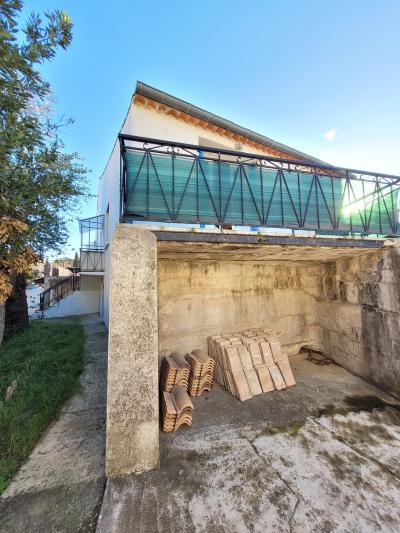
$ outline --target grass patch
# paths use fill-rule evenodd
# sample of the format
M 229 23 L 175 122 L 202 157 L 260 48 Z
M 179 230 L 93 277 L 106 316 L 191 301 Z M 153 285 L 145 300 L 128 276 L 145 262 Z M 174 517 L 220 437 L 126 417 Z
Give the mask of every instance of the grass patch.
M 12 477 L 27 459 L 36 442 L 52 420 L 56 418 L 63 405 L 78 385 L 78 377 L 82 371 L 85 363 L 83 326 L 77 321 L 34 321 L 27 330 L 13 335 L 0 345 L 0 494 L 4 491 Z M 18 387 L 8 402 L 4 401 L 6 390 L 16 378 Z

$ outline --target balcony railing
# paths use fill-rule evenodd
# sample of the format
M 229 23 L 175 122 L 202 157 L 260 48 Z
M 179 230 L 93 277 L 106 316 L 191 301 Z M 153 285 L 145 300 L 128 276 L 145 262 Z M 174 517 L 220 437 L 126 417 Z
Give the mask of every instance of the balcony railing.
M 80 255 L 80 272 L 104 272 L 104 250 L 82 250 L 81 248 Z
M 80 260 L 80 272 L 104 272 L 104 215 L 97 216 L 81 220 L 79 222 L 81 237 Z
M 335 167 L 314 162 L 290 160 L 206 147 L 126 135 L 120 135 L 121 155 L 121 213 L 124 220 L 145 220 L 161 222 L 207 224 L 220 226 L 233 225 L 314 230 L 325 234 L 394 235 L 399 234 L 399 219 L 398 202 L 400 180 L 399 176 Z

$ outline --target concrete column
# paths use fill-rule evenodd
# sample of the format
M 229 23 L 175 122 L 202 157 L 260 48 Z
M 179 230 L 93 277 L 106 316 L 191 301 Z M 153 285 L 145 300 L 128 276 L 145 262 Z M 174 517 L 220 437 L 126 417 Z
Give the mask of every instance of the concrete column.
M 110 304 L 108 372 L 107 413 L 106 462 L 106 472 L 109 477 L 125 474 L 144 472 L 159 467 L 159 411 L 158 388 L 158 331 L 157 308 L 157 258 L 156 239 L 153 233 L 129 224 L 121 224 L 116 227 L 111 245 Z

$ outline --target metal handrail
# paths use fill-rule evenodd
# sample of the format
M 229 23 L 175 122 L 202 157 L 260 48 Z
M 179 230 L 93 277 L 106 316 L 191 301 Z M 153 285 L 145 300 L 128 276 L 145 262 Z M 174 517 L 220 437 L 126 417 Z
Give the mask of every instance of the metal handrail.
M 126 145 L 126 141 L 136 142 L 151 145 L 168 146 L 172 148 L 180 148 L 184 150 L 193 150 L 199 152 L 206 152 L 254 160 L 263 160 L 268 162 L 289 165 L 288 169 L 296 170 L 295 166 L 305 167 L 314 171 L 323 170 L 333 174 L 338 174 L 338 177 L 342 177 L 343 173 L 351 179 L 362 179 L 361 176 L 370 176 L 387 180 L 392 184 L 400 183 L 400 176 L 385 173 L 342 167 L 322 163 L 320 164 L 313 161 L 291 159 L 274 157 L 263 154 L 256 154 L 232 150 L 185 143 L 174 141 L 170 141 L 125 134 L 119 134 L 119 139 L 122 149 L 134 149 L 138 147 Z M 185 156 L 184 152 L 179 152 L 179 156 Z M 165 154 L 165 151 L 158 152 Z M 153 153 L 156 151 L 151 149 Z
M 100 248 L 92 248 L 89 247 L 85 248 L 80 248 L 80 272 L 104 272 L 104 249 Z
M 44 311 L 49 308 L 70 293 L 76 290 L 80 289 L 80 276 L 75 274 L 63 279 L 47 289 L 40 293 L 39 310 L 42 314 L 42 317 Z

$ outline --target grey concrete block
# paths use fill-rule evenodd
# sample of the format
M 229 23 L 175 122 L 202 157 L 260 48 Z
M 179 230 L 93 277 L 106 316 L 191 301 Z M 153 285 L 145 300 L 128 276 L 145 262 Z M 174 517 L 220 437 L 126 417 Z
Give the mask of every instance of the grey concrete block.
M 107 413 L 106 472 L 109 477 L 131 473 L 140 473 L 158 467 L 159 461 L 158 352 L 157 300 L 157 259 L 156 238 L 151 232 L 128 224 L 116 226 L 111 246 L 111 269 L 108 380 Z

